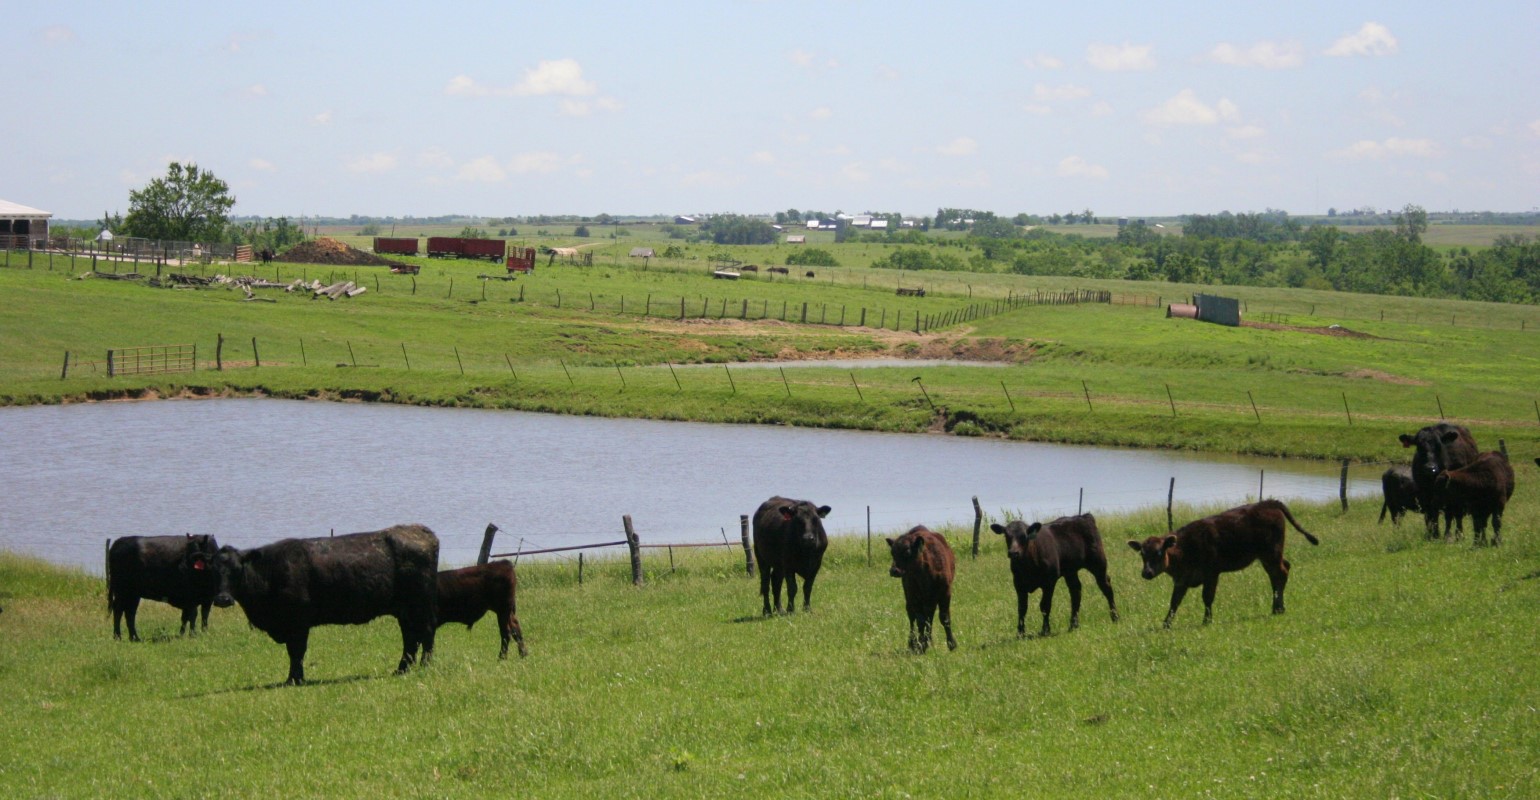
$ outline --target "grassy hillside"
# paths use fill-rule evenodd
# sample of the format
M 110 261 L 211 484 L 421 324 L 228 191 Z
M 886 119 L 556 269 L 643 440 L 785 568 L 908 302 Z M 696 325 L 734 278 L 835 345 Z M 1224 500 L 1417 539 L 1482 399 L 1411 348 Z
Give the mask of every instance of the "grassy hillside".
M 620 563 L 590 564 L 581 586 L 570 563 L 520 564 L 520 612 L 532 655 L 499 664 L 493 625 L 441 630 L 434 665 L 391 677 L 400 641 L 393 622 L 318 629 L 311 639 L 307 687 L 283 688 L 284 650 L 245 625 L 239 610 L 216 611 L 208 635 L 177 639 L 175 611 L 151 602 L 141 614 L 144 644 L 111 641 L 100 581 L 11 556 L 0 556 L 0 676 L 8 687 L 0 754 L 0 791 L 9 796 L 489 796 L 514 792 L 543 797 L 846 796 L 1252 797 L 1528 797 L 1540 793 L 1534 765 L 1540 754 L 1540 678 L 1530 664 L 1540 638 L 1533 620 L 1540 603 L 1540 480 L 1526 462 L 1500 550 L 1421 541 L 1415 524 L 1377 527 L 1367 503 L 1342 516 L 1330 508 L 1295 508 L 1321 546 L 1289 533 L 1289 612 L 1273 618 L 1265 576 L 1257 567 L 1221 580 L 1214 625 L 1203 627 L 1201 598 L 1190 596 L 1171 630 L 1161 630 L 1170 581 L 1143 582 L 1123 541 L 1161 527 L 1161 513 L 1102 519 L 1122 621 L 1115 625 L 1089 582 L 1080 631 L 1067 633 L 1068 597 L 1058 592 L 1052 637 L 1016 640 L 1010 578 L 998 537 L 989 536 L 978 561 L 967 558 L 967 531 L 948 531 L 961 557 L 953 610 L 960 649 L 909 655 L 899 582 L 887 577 L 882 541 L 870 566 L 860 540 L 836 541 L 814 592 L 814 613 L 760 619 L 756 582 L 744 577 L 740 558 L 692 551 L 673 573 L 659 553 L 647 557 L 647 586 L 631 588 Z
M 248 302 L 236 289 L 158 289 L 127 281 L 76 280 L 62 269 L 0 269 L 0 326 L 28 335 L 0 338 L 0 403 L 29 403 L 148 396 L 242 393 L 519 409 L 600 415 L 995 435 L 1023 439 L 1372 460 L 1403 457 L 1395 436 L 1441 416 L 1470 424 L 1485 448 L 1503 438 L 1518 454 L 1540 450 L 1540 410 L 1532 377 L 1540 372 L 1540 310 L 1534 307 L 1254 288 L 1226 291 L 1244 300 L 1247 319 L 1270 321 L 1271 327 L 1235 329 L 1165 318 L 1155 305 L 1031 306 L 994 314 L 1000 298 L 1071 289 L 1070 281 L 1013 276 L 897 275 L 881 269 L 818 270 L 818 277 L 712 281 L 701 268 L 662 269 L 628 262 L 590 267 L 544 267 L 516 281 L 480 280 L 491 264 L 434 261 L 415 277 L 365 270 L 275 265 L 271 277 L 356 278 L 370 292 L 339 302 L 260 289 L 272 302 Z M 202 365 L 197 373 L 106 378 L 104 359 L 108 347 L 196 343 Z M 1006 366 L 996 369 L 901 366 L 854 371 L 817 365 L 822 358 L 874 356 L 989 360 Z M 1156 302 L 1139 284 L 1087 281 L 1083 286 L 1113 291 L 1120 303 Z M 971 308 L 986 312 L 979 319 L 913 332 L 915 318 L 934 320 Z M 734 364 L 775 359 L 802 360 L 787 369 L 746 370 Z M 891 289 L 897 282 L 931 284 L 927 297 L 898 297 Z M 720 369 L 670 370 L 685 363 L 729 365 Z M 1162 289 L 1184 298 L 1193 287 L 1167 284 Z M 68 379 L 59 379 L 66 350 L 72 360 Z M 214 372 L 216 350 L 227 368 Z

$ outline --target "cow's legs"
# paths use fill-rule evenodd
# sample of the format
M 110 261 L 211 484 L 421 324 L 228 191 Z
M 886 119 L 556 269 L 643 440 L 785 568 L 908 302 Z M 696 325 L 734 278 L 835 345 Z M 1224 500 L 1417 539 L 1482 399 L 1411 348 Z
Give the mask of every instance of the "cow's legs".
M 195 605 L 181 610 L 181 618 L 179 628 L 179 636 L 186 634 L 192 635 L 196 635 L 197 629 L 197 606 Z
M 1056 581 L 1048 581 L 1043 588 L 1039 606 L 1043 621 L 1040 636 L 1049 636 L 1051 631 L 1050 620 L 1053 596 L 1056 586 Z
M 1029 592 L 1018 589 L 1017 592 L 1017 629 L 1018 637 L 1026 637 L 1024 620 L 1028 610 L 1030 596 Z
M 141 641 L 140 637 L 137 632 L 136 621 L 137 610 L 140 603 L 140 598 L 136 596 L 127 599 L 123 604 L 123 612 L 125 616 L 131 642 L 137 642 Z
M 1164 628 L 1170 628 L 1185 595 L 1187 591 L 1188 587 L 1178 582 L 1173 581 L 1173 589 L 1170 601 L 1168 614 L 1164 622 Z
M 121 639 L 121 624 L 124 613 L 122 602 L 115 602 L 112 607 L 113 623 L 113 637 L 116 641 Z
M 814 580 L 816 577 L 816 571 L 804 577 L 803 586 L 803 590 L 804 612 L 811 612 L 811 595 L 813 588 Z
M 1107 575 L 1105 565 L 1098 570 L 1092 571 L 1092 575 L 1096 582 L 1099 589 L 1108 602 L 1112 621 L 1117 622 L 1119 617 L 1115 602 L 1113 589 Z
M 910 603 L 906 613 L 909 623 L 909 632 L 907 646 L 910 651 L 914 652 L 918 652 L 919 648 L 918 632 L 919 620 L 918 610 L 915 605 Z
M 1079 614 L 1082 597 L 1082 587 L 1077 573 L 1071 572 L 1063 577 L 1070 594 L 1071 602 L 1071 616 L 1069 630 L 1073 631 L 1079 628 Z
M 760 592 L 763 602 L 763 606 L 762 615 L 769 616 L 772 612 L 770 601 L 771 574 L 773 570 L 768 565 L 761 563 L 759 572 L 760 580 Z
M 1264 560 L 1262 565 L 1270 580 L 1273 592 L 1273 601 L 1272 614 L 1281 614 L 1285 612 L 1284 597 L 1284 592 L 1290 574 L 1291 564 L 1287 559 L 1279 558 L 1276 562 Z
M 1204 624 L 1207 625 L 1212 621 L 1212 610 L 1213 602 L 1217 593 L 1217 587 L 1219 580 L 1219 575 L 1215 574 L 1203 584 L 1202 594 L 1205 607 Z
M 521 629 L 516 614 L 510 613 L 500 615 L 499 621 L 501 634 L 501 644 L 500 659 L 507 659 L 508 647 L 510 637 L 517 643 L 520 656 L 527 657 L 527 651 Z
M 770 580 L 774 599 L 774 611 L 779 614 L 782 610 L 782 588 L 785 577 L 784 573 L 778 568 L 772 571 Z
M 939 601 L 939 609 L 940 619 L 945 631 L 949 650 L 955 650 L 957 646 L 957 642 L 953 634 L 950 611 L 950 595 L 946 594 L 941 597 Z
M 788 614 L 794 613 L 796 608 L 796 598 L 798 589 L 797 584 L 797 573 L 793 570 L 787 570 L 785 574 L 785 583 L 787 591 L 786 604 L 786 610 Z M 779 595 L 777 598 L 777 607 L 779 610 Z
M 1501 542 L 1501 533 L 1502 513 L 1500 510 L 1493 513 L 1491 518 L 1493 528 L 1492 547 L 1500 546 Z
M 201 608 L 201 614 L 202 630 L 207 631 L 208 619 L 212 605 L 212 601 L 202 603 Z
M 286 683 L 290 685 L 301 685 L 305 683 L 303 663 L 308 644 L 309 628 L 304 628 L 291 635 L 286 643 L 290 664 L 288 677 Z
M 919 648 L 918 652 L 922 654 L 928 651 L 932 638 L 932 633 L 936 608 L 934 603 L 928 601 L 921 603 L 919 623 Z

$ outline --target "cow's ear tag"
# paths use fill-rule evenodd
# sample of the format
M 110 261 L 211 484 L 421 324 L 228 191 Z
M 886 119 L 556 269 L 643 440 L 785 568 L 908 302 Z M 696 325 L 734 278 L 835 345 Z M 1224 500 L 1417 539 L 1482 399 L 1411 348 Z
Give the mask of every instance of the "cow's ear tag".
M 193 562 L 193 570 L 203 570 L 206 568 L 206 564 L 204 560 L 200 559 Z

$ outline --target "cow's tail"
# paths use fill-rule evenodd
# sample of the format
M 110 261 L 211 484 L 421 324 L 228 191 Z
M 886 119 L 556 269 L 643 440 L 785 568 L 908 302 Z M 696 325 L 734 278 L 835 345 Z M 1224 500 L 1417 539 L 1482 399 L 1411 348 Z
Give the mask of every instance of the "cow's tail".
M 104 571 L 107 589 L 106 592 L 108 614 L 110 614 L 114 607 L 114 602 L 113 583 L 111 573 L 111 561 L 110 554 L 111 538 L 106 540 L 104 547 L 105 554 L 104 557 L 105 564 Z
M 1382 524 L 1384 521 L 1388 511 L 1388 499 L 1382 501 L 1382 508 L 1381 508 L 1377 524 Z
M 1292 515 L 1285 504 L 1279 501 L 1278 506 L 1289 523 L 1298 531 L 1313 545 L 1319 545 L 1319 539 L 1314 535 L 1302 528 Z

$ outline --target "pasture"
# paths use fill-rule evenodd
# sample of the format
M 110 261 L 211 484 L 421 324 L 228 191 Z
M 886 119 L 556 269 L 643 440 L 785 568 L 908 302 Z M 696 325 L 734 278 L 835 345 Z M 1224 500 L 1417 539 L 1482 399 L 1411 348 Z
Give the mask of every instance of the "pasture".
M 1524 459 L 1502 549 L 1421 540 L 1420 524 L 1374 525 L 1378 504 L 1294 508 L 1302 524 L 1323 539 L 1318 548 L 1289 532 L 1289 613 L 1272 617 L 1266 578 L 1256 566 L 1221 580 L 1213 625 L 1203 627 L 1201 600 L 1191 595 L 1171 630 L 1161 630 L 1170 580 L 1142 581 L 1125 541 L 1165 527 L 1161 510 L 1100 520 L 1123 621 L 1110 623 L 1101 597 L 1088 584 L 1080 631 L 1067 634 L 1068 598 L 1059 588 L 1052 637 L 1016 639 L 1013 593 L 1000 539 L 985 528 L 982 555 L 968 558 L 971 531 L 945 530 L 960 556 L 953 612 L 960 648 L 910 655 L 899 581 L 887 577 L 886 547 L 877 539 L 871 565 L 860 538 L 835 539 L 814 593 L 814 613 L 760 619 L 757 581 L 744 576 L 742 557 L 693 551 L 672 571 L 658 553 L 647 556 L 645 587 L 631 587 L 623 562 L 591 562 L 580 586 L 571 562 L 522 563 L 519 606 L 531 656 L 499 663 L 494 625 L 441 628 L 433 665 L 392 677 L 399 640 L 393 620 L 314 631 L 307 664 L 312 685 L 283 688 L 284 650 L 247 626 L 239 610 L 216 610 L 208 635 L 177 639 L 175 610 L 148 602 L 140 616 L 147 643 L 112 642 L 100 579 L 0 554 L 0 674 L 7 685 L 0 788 L 7 796 L 485 796 L 513 791 L 540 797 L 883 796 L 1528 797 L 1540 792 L 1540 678 L 1530 664 L 1540 638 L 1533 621 L 1540 601 L 1540 476 Z M 1202 510 L 1178 509 L 1179 523 Z
M 594 415 L 989 435 L 1018 439 L 1369 460 L 1404 458 L 1395 436 L 1442 416 L 1471 425 L 1487 450 L 1503 439 L 1518 452 L 1540 444 L 1540 407 L 1532 376 L 1540 373 L 1540 310 L 1535 307 L 1238 287 L 1248 319 L 1276 320 L 1270 327 L 1228 328 L 1165 318 L 1141 284 L 1006 276 L 925 275 L 861 269 L 819 270 L 819 277 L 712 281 L 702 269 L 662 269 L 627 263 L 545 267 L 515 281 L 478 279 L 491 264 L 433 261 L 416 277 L 376 269 L 270 266 L 272 277 L 356 278 L 370 292 L 338 302 L 260 289 L 272 302 L 249 302 L 235 289 L 163 290 L 124 281 L 73 280 L 60 269 L 0 269 L 0 325 L 29 334 L 0 340 L 0 402 L 16 404 L 147 397 L 246 394 L 531 410 Z M 110 347 L 196 343 L 200 371 L 170 375 L 105 377 L 103 361 Z M 1119 305 L 1025 306 L 915 333 L 915 316 L 933 320 L 1015 296 L 1075 288 L 1112 290 Z M 998 369 L 935 366 L 850 370 L 819 365 L 828 358 L 969 358 L 1007 365 Z M 931 282 L 926 298 L 895 296 L 888 282 Z M 782 370 L 734 368 L 743 361 L 796 361 Z M 694 363 L 722 367 L 677 371 L 669 366 Z M 1160 290 L 1180 294 L 1199 287 L 1165 284 Z M 67 379 L 60 379 L 65 351 L 73 358 Z

